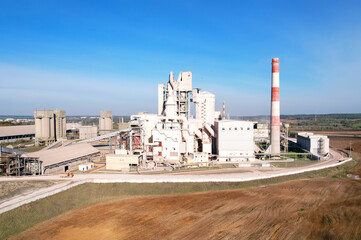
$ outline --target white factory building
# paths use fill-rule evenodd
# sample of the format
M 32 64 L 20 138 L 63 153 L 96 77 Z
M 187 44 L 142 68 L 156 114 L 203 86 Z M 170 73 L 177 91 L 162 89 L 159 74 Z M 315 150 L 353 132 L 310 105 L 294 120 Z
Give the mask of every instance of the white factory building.
M 224 162 L 229 161 L 237 161 L 250 160 L 254 158 L 254 140 L 253 122 L 245 121 L 227 120 L 215 121 L 216 145 L 217 153 L 219 156 L 219 160 Z
M 253 122 L 243 121 L 223 120 L 219 120 L 220 112 L 215 112 L 215 94 L 196 88 L 192 89 L 192 72 L 181 72 L 176 81 L 172 71 L 169 76 L 169 81 L 165 84 L 158 84 L 158 114 L 139 113 L 131 116 L 129 138 L 127 144 L 130 154 L 140 153 L 143 166 L 153 167 L 159 164 L 171 164 L 180 165 L 186 162 L 203 163 L 215 154 L 219 155 L 219 161 L 242 161 L 254 159 L 254 141 Z M 195 103 L 195 117 L 191 116 L 191 103 Z
M 328 153 L 329 151 L 329 140 L 327 136 L 321 135 L 316 135 L 310 132 L 299 132 L 297 136 L 297 144 L 302 148 L 306 150 L 315 155 L 322 156 Z

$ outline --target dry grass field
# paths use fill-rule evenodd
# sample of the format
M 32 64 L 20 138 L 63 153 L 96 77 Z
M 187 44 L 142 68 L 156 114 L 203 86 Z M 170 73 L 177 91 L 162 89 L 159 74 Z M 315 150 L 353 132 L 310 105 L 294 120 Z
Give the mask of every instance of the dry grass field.
M 229 190 L 181 194 L 133 197 L 125 199 L 117 199 L 81 207 L 39 224 L 11 238 L 12 239 L 124 239 L 348 239 L 361 239 L 361 181 L 344 178 L 340 176 L 301 180 L 296 180 L 268 186 Z M 341 149 L 346 149 L 351 139 L 354 151 L 352 155 L 360 162 L 361 138 L 347 138 L 331 137 L 331 146 Z M 349 171 L 355 174 L 360 174 L 360 164 Z

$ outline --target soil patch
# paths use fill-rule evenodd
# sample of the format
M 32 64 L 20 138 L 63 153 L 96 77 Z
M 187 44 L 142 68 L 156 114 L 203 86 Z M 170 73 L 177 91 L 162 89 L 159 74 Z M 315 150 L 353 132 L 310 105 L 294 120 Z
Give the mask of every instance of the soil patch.
M 361 217 L 361 182 L 347 179 L 326 179 L 301 180 L 265 187 L 253 188 L 202 193 L 144 197 L 109 201 L 84 207 L 71 211 L 53 219 L 42 223 L 10 239 L 156 239 L 358 239 L 361 235 L 361 225 L 359 221 Z

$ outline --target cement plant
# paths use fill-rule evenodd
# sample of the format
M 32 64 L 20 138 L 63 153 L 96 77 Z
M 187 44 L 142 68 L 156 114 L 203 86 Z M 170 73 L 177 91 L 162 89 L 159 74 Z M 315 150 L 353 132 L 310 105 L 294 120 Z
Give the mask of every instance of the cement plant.
M 297 138 L 288 136 L 289 124 L 280 122 L 280 93 L 279 58 L 273 58 L 271 72 L 271 114 L 269 123 L 263 123 L 226 118 L 226 106 L 224 101 L 222 112 L 215 109 L 216 94 L 193 87 L 192 71 L 180 72 L 178 78 L 170 71 L 168 82 L 158 84 L 158 114 L 140 113 L 131 115 L 128 122 L 118 119 L 118 129 L 114 129 L 114 120 L 111 111 L 101 111 L 98 120 L 98 125 L 83 126 L 78 122 L 66 122 L 66 110 L 34 110 L 34 125 L 28 125 L 1 127 L 1 142 L 10 144 L 14 141 L 35 139 L 35 147 L 45 147 L 38 151 L 29 153 L 10 148 L 2 147 L 1 172 L 8 176 L 41 175 L 51 175 L 76 171 L 87 172 L 95 170 L 104 173 L 108 171 L 132 172 L 167 171 L 229 165 L 238 168 L 263 168 L 272 170 L 275 163 L 294 162 L 296 156 L 307 156 L 316 163 L 298 171 L 336 165 L 352 159 L 329 149 L 329 137 L 309 132 L 299 132 Z M 191 113 L 191 104 L 195 104 L 195 118 Z M 93 168 L 100 162 L 105 162 L 105 167 Z M 298 152 L 288 152 L 289 146 Z M 293 172 L 285 169 L 282 174 L 287 174 Z M 71 139 L 75 132 L 79 139 Z
M 151 1 L 59 1 L 18 0 L 0 2 L 0 240 L 114 240 L 240 240 L 317 239 L 361 240 L 361 80 L 361 1 L 203 1 L 197 0 L 167 1 L 163 0 Z
M 160 83 L 153 89 L 157 96 L 157 113 L 140 112 L 130 116 L 113 116 L 112 111 L 101 111 L 99 116 L 66 116 L 66 110 L 34 110 L 34 118 L 3 118 L 0 123 L 12 125 L 0 127 L 1 156 L 0 169 L 1 176 L 0 181 L 5 187 L 5 192 L 13 192 L 15 196 L 4 195 L 0 202 L 0 218 L 8 213 L 14 213 L 23 207 L 69 191 L 75 191 L 78 195 L 81 187 L 89 190 L 89 183 L 116 183 L 142 184 L 133 186 L 125 192 L 144 191 L 144 184 L 161 184 L 156 188 L 163 193 L 180 193 L 177 185 L 173 185 L 174 190 L 169 191 L 169 184 L 184 184 L 181 188 L 192 193 L 192 183 L 202 184 L 205 189 L 216 190 L 219 184 L 227 184 L 226 189 L 242 186 L 257 186 L 284 179 L 294 179 L 316 173 L 323 174 L 353 163 L 351 151 L 360 146 L 357 141 L 348 147 L 330 146 L 330 138 L 348 136 L 325 131 L 302 131 L 296 129 L 295 119 L 285 117 L 281 121 L 280 108 L 280 60 L 274 57 L 271 61 L 270 76 L 271 96 L 270 115 L 266 121 L 231 119 L 232 113 L 227 112 L 226 104 L 213 93 L 193 87 L 192 71 L 180 72 L 177 78 L 171 71 L 167 83 Z M 100 194 L 96 201 L 86 197 L 79 202 L 80 206 L 91 201 L 99 202 L 103 198 L 118 198 L 117 192 L 106 190 L 108 185 L 98 185 L 97 190 L 90 190 Z M 111 235 L 106 235 L 107 229 L 98 224 L 98 220 L 90 220 L 99 234 L 92 235 L 91 239 L 111 238 L 120 231 L 115 229 Z M 36 227 L 18 235 L 27 238 L 27 233 L 34 238 L 49 238 L 48 230 L 40 230 Z M 155 236 L 149 228 L 141 222 L 130 218 L 126 222 L 134 223 L 135 231 L 144 231 L 146 238 Z M 76 210 L 70 218 L 66 217 L 69 226 L 78 225 L 79 219 L 80 210 Z M 170 232 L 176 232 L 176 238 L 184 236 L 177 231 L 183 227 L 168 228 L 163 237 L 173 236 Z M 206 203 L 213 205 L 218 201 L 226 201 L 222 195 L 214 195 Z M 172 197 L 175 209 L 184 204 L 183 198 Z M 192 239 L 199 239 L 202 232 L 188 227 L 192 233 Z M 157 218 L 152 211 L 147 214 L 161 220 L 172 212 L 162 212 Z M 129 213 L 137 215 L 142 205 L 135 208 L 126 208 Z M 57 201 L 66 210 L 69 206 L 64 203 L 73 201 L 59 199 Z M 102 217 L 105 211 L 92 209 L 92 213 Z M 180 221 L 192 222 L 191 218 L 175 213 L 171 213 L 185 219 Z M 360 175 L 348 173 L 347 178 L 358 180 Z M 216 101 L 223 102 L 223 109 L 216 111 Z M 127 234 L 131 238 L 141 239 L 142 234 Z M 149 199 L 144 201 L 148 208 L 155 199 Z M 55 223 L 54 227 L 63 229 L 66 225 Z M 202 208 L 198 203 L 190 205 L 195 209 Z M 196 202 L 206 196 L 200 195 L 198 199 L 190 200 Z M 154 189 L 155 185 L 151 186 L 151 194 L 155 194 Z M 118 210 L 123 207 L 106 206 Z M 265 211 L 259 205 L 256 211 Z M 12 235 L 11 229 L 4 236 Z M 160 200 L 162 204 L 171 204 L 164 201 Z M 195 117 L 191 109 L 195 110 Z M 13 191 L 20 191 L 20 195 Z M 238 199 L 238 195 L 231 198 Z

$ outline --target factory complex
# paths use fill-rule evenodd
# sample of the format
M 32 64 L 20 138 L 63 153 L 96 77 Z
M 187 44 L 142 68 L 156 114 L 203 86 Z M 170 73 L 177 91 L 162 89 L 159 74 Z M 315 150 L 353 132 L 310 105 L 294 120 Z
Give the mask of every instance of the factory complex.
M 0 127 L 1 140 L 13 140 L 22 135 L 25 140 L 35 138 L 35 146 L 43 148 L 39 151 L 19 154 L 2 159 L 1 171 L 10 175 L 35 174 L 48 174 L 68 171 L 74 169 L 85 171 L 93 169 L 94 165 L 94 159 L 104 162 L 106 171 L 121 171 L 166 169 L 202 167 L 212 164 L 233 164 L 237 166 L 271 166 L 265 162 L 265 157 L 274 161 L 283 160 L 281 142 L 283 143 L 283 151 L 288 149 L 288 133 L 281 136 L 279 74 L 279 59 L 275 57 L 272 62 L 271 115 L 269 124 L 251 121 L 237 120 L 226 118 L 225 105 L 223 101 L 223 112 L 215 110 L 216 97 L 214 93 L 203 91 L 199 88 L 193 88 L 192 71 L 180 72 L 178 78 L 170 71 L 168 82 L 158 84 L 157 113 L 153 114 L 142 112 L 131 116 L 128 122 L 120 121 L 116 124 L 113 118 L 112 111 L 101 111 L 98 123 L 91 125 L 84 125 L 66 122 L 66 112 L 62 110 L 34 110 L 35 125 L 21 126 L 24 131 L 13 135 L 10 131 L 5 131 L 7 127 Z M 303 150 L 320 158 L 326 157 L 329 150 L 329 143 L 326 136 L 313 135 L 309 133 L 300 133 L 296 141 Z M 195 110 L 195 116 L 192 116 L 191 108 Z M 114 124 L 118 125 L 116 130 Z

